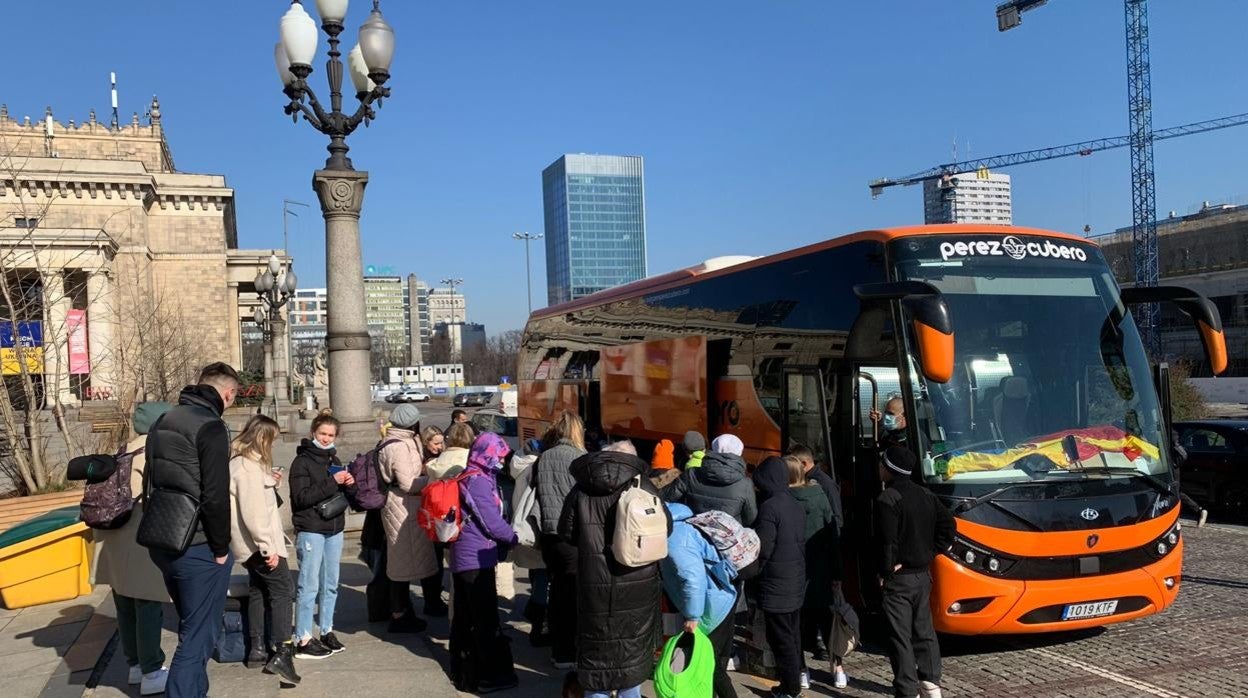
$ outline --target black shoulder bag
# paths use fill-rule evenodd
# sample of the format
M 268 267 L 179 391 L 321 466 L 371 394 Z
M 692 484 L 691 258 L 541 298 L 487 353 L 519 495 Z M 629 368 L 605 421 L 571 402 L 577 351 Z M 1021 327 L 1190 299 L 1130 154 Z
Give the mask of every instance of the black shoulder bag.
M 176 490 L 152 486 L 150 468 L 144 475 L 144 506 L 143 513 L 136 535 L 136 541 L 144 547 L 178 555 L 183 554 L 189 547 L 198 526 L 200 511 L 200 501 L 188 493 Z M 154 432 L 163 416 L 151 427 Z

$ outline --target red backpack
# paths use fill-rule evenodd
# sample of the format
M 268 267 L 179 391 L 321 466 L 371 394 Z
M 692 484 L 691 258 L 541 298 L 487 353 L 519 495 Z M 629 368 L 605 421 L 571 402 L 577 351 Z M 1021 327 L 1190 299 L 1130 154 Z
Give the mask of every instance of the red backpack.
M 422 501 L 417 516 L 417 522 L 431 541 L 443 543 L 455 542 L 462 531 L 464 520 L 460 489 L 460 482 L 470 475 L 465 471 L 453 477 L 442 479 L 428 484 L 421 493 Z

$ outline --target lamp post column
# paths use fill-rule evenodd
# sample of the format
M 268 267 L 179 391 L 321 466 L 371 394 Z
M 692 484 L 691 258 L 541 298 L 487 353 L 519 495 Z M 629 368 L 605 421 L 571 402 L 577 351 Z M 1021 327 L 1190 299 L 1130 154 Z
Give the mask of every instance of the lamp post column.
M 274 373 L 273 350 L 273 336 L 270 326 L 271 319 L 266 318 L 262 325 L 262 338 L 264 354 L 264 366 L 265 396 L 262 403 L 262 412 L 276 419 L 276 414 L 272 412 L 271 404 L 275 406 L 276 388 Z
M 321 205 L 326 227 L 327 300 L 330 311 L 327 315 L 327 339 L 330 401 L 335 415 L 343 424 L 344 436 L 373 436 L 370 387 L 370 339 L 366 320 L 359 221 L 368 173 L 354 170 L 324 169 L 314 173 L 313 186 Z

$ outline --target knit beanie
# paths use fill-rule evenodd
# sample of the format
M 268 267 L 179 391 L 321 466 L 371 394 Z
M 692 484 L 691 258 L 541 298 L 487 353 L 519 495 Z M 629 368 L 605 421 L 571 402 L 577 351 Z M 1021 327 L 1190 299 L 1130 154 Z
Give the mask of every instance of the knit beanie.
M 414 405 L 409 403 L 405 403 L 396 407 L 391 414 L 390 421 L 393 425 L 402 429 L 409 429 L 417 424 L 421 418 L 420 410 Z
M 172 407 L 171 403 L 165 402 L 146 402 L 136 405 L 132 422 L 132 426 L 135 433 L 140 435 L 149 433 L 150 429 L 159 418 Z
M 674 467 L 675 463 L 674 455 L 675 447 L 671 440 L 666 439 L 662 439 L 655 447 L 651 462 L 652 469 L 670 469 Z
M 687 453 L 692 453 L 696 451 L 704 451 L 706 448 L 706 441 L 703 435 L 696 431 L 688 431 L 684 436 L 682 443 L 683 447 Z
M 723 434 L 712 441 L 712 450 L 717 453 L 741 456 L 744 450 L 744 445 L 740 438 L 732 434 Z
M 891 446 L 884 451 L 881 457 L 883 463 L 889 471 L 896 475 L 908 476 L 912 473 L 917 462 L 915 455 L 908 449 L 898 446 Z

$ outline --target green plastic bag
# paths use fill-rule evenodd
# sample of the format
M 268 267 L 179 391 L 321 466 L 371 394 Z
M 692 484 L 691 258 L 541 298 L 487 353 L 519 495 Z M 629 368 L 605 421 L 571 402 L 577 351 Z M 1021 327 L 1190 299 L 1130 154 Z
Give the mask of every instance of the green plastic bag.
M 691 636 L 684 632 L 671 637 L 666 644 L 654 675 L 654 685 L 658 698 L 710 698 L 713 694 L 713 678 L 715 667 L 714 649 L 706 634 L 699 627 Z

